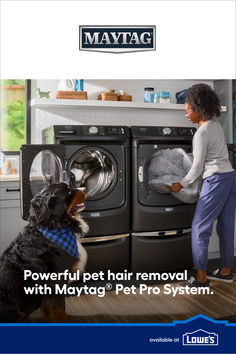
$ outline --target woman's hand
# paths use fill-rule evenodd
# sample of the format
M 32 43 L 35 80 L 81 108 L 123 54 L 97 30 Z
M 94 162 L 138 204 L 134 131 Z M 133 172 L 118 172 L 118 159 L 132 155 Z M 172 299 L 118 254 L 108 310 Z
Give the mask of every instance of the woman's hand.
M 174 183 L 170 186 L 168 186 L 166 185 L 167 188 L 173 192 L 179 192 L 183 187 L 181 184 L 176 182 L 177 183 Z

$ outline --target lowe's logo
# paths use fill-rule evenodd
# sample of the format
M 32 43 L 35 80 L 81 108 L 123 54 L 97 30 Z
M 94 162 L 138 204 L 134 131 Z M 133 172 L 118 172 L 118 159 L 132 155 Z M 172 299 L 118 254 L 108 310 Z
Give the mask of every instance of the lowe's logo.
M 218 346 L 218 334 L 208 332 L 201 329 L 195 331 L 194 332 L 186 333 L 183 336 L 183 345 L 188 346 Z
M 142 51 L 152 51 L 156 49 L 156 26 L 79 26 L 79 34 L 80 42 L 79 49 L 87 51 L 96 51 L 114 53 L 122 53 Z

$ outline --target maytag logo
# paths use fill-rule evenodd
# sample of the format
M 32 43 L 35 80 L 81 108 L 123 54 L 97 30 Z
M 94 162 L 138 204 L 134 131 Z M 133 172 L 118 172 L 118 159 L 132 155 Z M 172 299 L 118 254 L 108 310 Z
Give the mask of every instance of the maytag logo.
M 218 334 L 208 332 L 204 330 L 200 329 L 197 330 L 193 332 L 185 333 L 183 336 L 183 345 L 188 346 L 218 346 Z
M 144 51 L 152 51 L 156 49 L 156 26 L 79 26 L 79 49 L 86 51 L 95 51 L 113 53 L 122 53 Z

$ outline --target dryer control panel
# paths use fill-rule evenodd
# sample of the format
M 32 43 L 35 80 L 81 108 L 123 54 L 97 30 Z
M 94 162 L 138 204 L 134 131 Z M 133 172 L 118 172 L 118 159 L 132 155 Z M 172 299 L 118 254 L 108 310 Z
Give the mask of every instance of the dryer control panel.
M 132 135 L 134 137 L 192 137 L 195 133 L 196 132 L 196 128 L 181 127 L 166 126 L 158 127 L 151 126 L 147 127 L 135 126 L 136 127 L 131 127 Z

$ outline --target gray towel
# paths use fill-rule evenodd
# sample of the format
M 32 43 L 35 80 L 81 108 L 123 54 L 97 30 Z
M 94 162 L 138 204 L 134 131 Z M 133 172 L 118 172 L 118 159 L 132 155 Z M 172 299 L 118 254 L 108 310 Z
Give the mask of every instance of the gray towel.
M 185 176 L 188 172 L 192 165 L 192 155 L 186 153 L 183 149 L 179 148 L 175 148 L 173 149 L 165 149 L 159 150 L 153 154 L 148 171 L 148 182 L 151 187 L 155 189 L 158 193 L 171 194 L 176 198 L 185 203 L 194 203 L 197 201 L 201 187 L 202 180 L 199 177 L 193 184 L 186 188 L 182 188 L 179 192 L 175 193 L 170 191 L 166 186 L 167 185 L 171 186 L 175 182 L 180 182 Z

